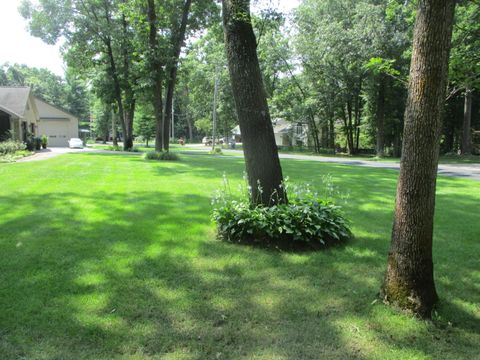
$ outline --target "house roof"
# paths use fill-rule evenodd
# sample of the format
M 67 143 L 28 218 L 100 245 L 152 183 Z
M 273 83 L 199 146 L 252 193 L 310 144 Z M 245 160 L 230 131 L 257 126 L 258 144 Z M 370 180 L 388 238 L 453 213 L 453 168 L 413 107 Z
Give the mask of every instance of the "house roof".
M 281 133 L 287 133 L 293 130 L 294 124 L 284 119 L 278 118 L 279 119 L 274 119 L 272 122 L 274 133 L 278 134 Z M 232 129 L 232 133 L 235 135 L 240 135 L 240 128 L 238 124 L 237 126 Z
M 0 108 L 4 111 L 12 115 L 22 118 L 24 117 L 27 105 L 31 90 L 29 87 L 0 87 Z
M 282 123 L 278 123 L 273 126 L 274 133 L 287 133 L 291 131 L 292 129 L 292 124 L 284 122 L 280 122 Z
M 61 107 L 48 102 L 39 97 L 35 96 L 34 95 L 34 99 L 38 109 L 40 117 L 40 119 L 47 119 L 51 120 L 55 119 L 60 120 L 68 120 L 71 118 L 77 119 L 79 118 Z M 50 111 L 47 111 L 48 108 L 53 108 L 61 112 L 63 115 L 52 116 Z

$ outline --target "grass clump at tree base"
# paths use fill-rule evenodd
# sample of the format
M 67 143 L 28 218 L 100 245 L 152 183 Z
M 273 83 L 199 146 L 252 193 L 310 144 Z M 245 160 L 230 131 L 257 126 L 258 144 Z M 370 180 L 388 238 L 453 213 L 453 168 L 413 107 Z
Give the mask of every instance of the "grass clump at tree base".
M 308 185 L 290 187 L 284 184 L 289 196 L 289 204 L 280 204 L 272 200 L 272 206 L 251 206 L 249 191 L 242 191 L 240 196 L 235 197 L 230 192 L 227 180 L 224 176 L 224 189 L 217 192 L 213 200 L 213 218 L 216 223 L 219 238 L 231 242 L 259 245 L 263 247 L 287 250 L 314 250 L 344 243 L 352 237 L 348 222 L 345 218 L 339 206 L 335 205 L 331 200 L 322 199 L 317 192 L 313 192 Z
M 179 156 L 175 153 L 171 152 L 164 152 L 150 151 L 145 153 L 144 152 L 143 158 L 146 160 L 167 161 L 176 161 L 180 160 Z

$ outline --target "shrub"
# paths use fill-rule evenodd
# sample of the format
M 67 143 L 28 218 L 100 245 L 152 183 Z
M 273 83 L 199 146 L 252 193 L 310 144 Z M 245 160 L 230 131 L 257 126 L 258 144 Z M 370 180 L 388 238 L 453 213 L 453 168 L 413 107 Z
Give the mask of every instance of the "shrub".
M 39 137 L 33 137 L 33 139 L 35 150 L 40 150 L 42 145 L 42 139 Z
M 110 145 L 105 148 L 105 149 L 109 151 L 122 151 L 122 148 L 120 146 L 116 145 Z
M 35 149 L 35 138 L 32 136 L 27 136 L 27 139 L 25 143 L 27 151 L 34 151 Z
M 8 141 L 0 142 L 0 155 L 13 154 L 18 151 L 26 149 L 26 145 L 23 143 L 18 141 L 10 140 L 6 140 Z
M 42 146 L 45 146 L 45 148 L 48 144 L 48 136 L 46 135 L 42 135 Z
M 222 154 L 222 150 L 221 146 L 216 146 L 214 149 L 209 152 L 210 154 L 215 155 L 220 155 Z
M 239 197 L 232 196 L 228 186 L 228 181 L 224 180 L 224 189 L 217 192 L 213 200 L 213 219 L 217 225 L 218 235 L 221 239 L 232 242 L 249 243 L 255 243 L 263 246 L 287 249 L 292 250 L 297 249 L 320 248 L 344 242 L 351 238 L 352 234 L 340 208 L 334 204 L 331 200 L 319 198 L 319 194 L 312 191 L 309 185 L 293 187 L 285 186 L 286 192 L 288 188 L 289 203 L 274 205 L 270 207 L 258 206 L 253 208 L 250 204 L 248 192 L 243 191 Z M 331 187 L 331 182 L 327 186 Z
M 163 152 L 149 151 L 144 154 L 144 159 L 147 160 L 155 160 L 160 161 L 158 160 L 167 161 L 177 161 L 179 160 L 179 156 L 175 153 L 171 152 Z

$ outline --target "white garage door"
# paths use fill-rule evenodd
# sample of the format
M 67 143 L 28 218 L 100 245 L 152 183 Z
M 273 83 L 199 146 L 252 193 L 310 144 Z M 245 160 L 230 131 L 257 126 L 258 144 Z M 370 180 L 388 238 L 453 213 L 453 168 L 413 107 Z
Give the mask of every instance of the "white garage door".
M 51 120 L 53 121 L 45 120 L 41 120 L 39 128 L 39 134 L 40 136 L 44 135 L 48 136 L 48 146 L 53 147 L 64 147 L 68 146 L 69 134 L 69 121 L 65 121 Z

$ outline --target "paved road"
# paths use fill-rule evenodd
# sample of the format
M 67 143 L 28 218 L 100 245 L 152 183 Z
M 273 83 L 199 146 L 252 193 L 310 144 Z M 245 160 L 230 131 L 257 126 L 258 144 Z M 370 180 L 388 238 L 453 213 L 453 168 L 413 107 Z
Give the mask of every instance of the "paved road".
M 373 161 L 353 159 L 347 159 L 335 157 L 314 156 L 308 155 L 300 155 L 279 153 L 279 157 L 282 159 L 286 159 L 303 160 L 336 163 L 348 165 L 388 169 L 399 170 L 400 166 L 398 163 L 391 162 Z M 438 174 L 444 176 L 449 176 L 470 179 L 480 181 L 480 164 L 440 164 L 438 170 Z M 242 152 L 237 150 L 225 150 L 226 153 L 231 152 Z
M 373 161 L 332 157 L 305 155 L 288 154 L 280 153 L 279 158 L 284 159 L 302 160 L 334 163 L 348 165 L 399 170 L 399 164 L 392 162 Z M 480 181 L 480 164 L 440 164 L 438 171 L 439 175 L 463 178 Z M 41 151 L 31 156 L 18 160 L 18 162 L 36 161 L 48 159 L 62 154 L 76 152 L 103 152 L 100 150 L 89 148 L 80 149 L 58 148 L 49 148 L 49 149 Z M 224 150 L 225 153 L 244 153 L 240 150 Z M 204 147 L 199 146 L 199 150 L 204 150 Z

